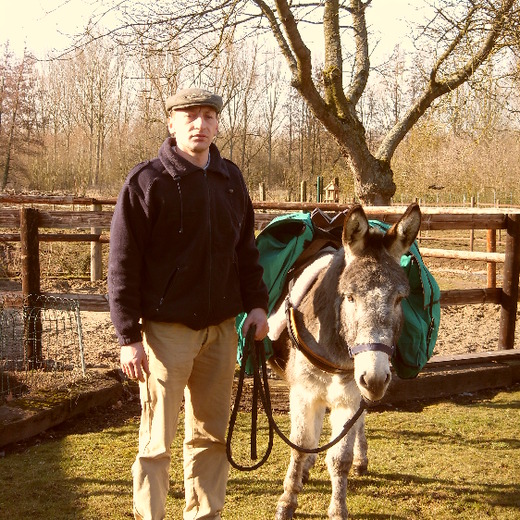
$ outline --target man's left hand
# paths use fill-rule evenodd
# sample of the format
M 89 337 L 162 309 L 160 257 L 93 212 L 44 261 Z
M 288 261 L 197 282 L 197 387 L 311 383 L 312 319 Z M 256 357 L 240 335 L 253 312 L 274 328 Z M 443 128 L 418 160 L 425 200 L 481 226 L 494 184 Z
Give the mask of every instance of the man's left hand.
M 266 313 L 264 309 L 260 308 L 254 308 L 248 313 L 243 325 L 242 329 L 242 333 L 244 337 L 245 337 L 251 325 L 256 325 L 255 341 L 259 341 L 263 340 L 266 336 L 269 330 Z

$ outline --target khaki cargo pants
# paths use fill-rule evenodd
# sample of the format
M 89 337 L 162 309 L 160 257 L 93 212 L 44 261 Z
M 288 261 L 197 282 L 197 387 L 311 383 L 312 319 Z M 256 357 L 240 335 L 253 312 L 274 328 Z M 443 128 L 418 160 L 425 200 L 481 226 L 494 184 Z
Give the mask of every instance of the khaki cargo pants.
M 132 467 L 135 518 L 145 520 L 161 520 L 165 518 L 165 506 L 169 483 L 170 447 L 176 433 L 179 412 L 184 394 L 185 402 L 185 437 L 183 446 L 185 499 L 184 520 L 201 519 L 219 519 L 224 504 L 229 467 L 226 454 L 226 434 L 229 416 L 233 377 L 236 360 L 237 337 L 233 318 L 218 325 L 197 331 L 179 324 L 147 322 L 143 325 L 144 346 L 149 360 L 150 375 L 144 383 L 140 383 L 140 394 L 142 410 L 139 437 L 139 452 Z

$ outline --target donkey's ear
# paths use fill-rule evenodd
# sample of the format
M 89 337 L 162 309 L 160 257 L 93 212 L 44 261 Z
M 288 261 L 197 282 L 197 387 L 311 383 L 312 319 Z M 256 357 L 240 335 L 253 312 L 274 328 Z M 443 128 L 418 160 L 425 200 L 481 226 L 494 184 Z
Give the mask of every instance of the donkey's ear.
M 345 217 L 343 228 L 342 238 L 344 249 L 347 254 L 358 255 L 363 251 L 366 245 L 366 239 L 369 229 L 369 224 L 365 213 L 361 205 L 356 205 L 351 207 Z
M 399 221 L 390 228 L 384 238 L 384 245 L 390 254 L 399 261 L 402 255 L 408 252 L 410 247 L 413 243 L 419 231 L 421 223 L 421 212 L 418 204 L 412 203 L 407 209 Z

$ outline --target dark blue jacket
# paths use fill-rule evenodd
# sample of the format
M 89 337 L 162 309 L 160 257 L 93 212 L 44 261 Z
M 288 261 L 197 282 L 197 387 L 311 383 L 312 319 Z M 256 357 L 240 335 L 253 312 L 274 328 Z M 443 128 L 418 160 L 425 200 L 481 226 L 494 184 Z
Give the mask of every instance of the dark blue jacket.
M 210 148 L 210 163 L 206 171 L 181 158 L 173 149 L 176 140 L 168 138 L 160 148 L 158 158 L 136 166 L 129 174 L 119 195 L 111 226 L 108 279 L 111 317 L 121 346 L 141 340 L 140 319 L 180 323 L 197 330 L 216 324 L 257 307 L 267 310 L 268 293 L 262 278 L 262 268 L 258 262 L 258 253 L 254 238 L 254 211 L 241 173 L 235 164 L 221 157 L 216 146 L 212 144 Z

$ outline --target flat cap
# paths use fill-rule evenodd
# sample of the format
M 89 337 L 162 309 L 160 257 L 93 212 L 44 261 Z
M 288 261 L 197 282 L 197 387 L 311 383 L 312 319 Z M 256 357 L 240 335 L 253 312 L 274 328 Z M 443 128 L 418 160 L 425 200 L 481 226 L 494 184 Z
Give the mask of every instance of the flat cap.
M 196 88 L 189 88 L 180 90 L 166 100 L 166 107 L 167 111 L 181 109 L 196 106 L 209 106 L 215 109 L 219 114 L 222 109 L 223 105 L 222 97 L 207 90 Z

